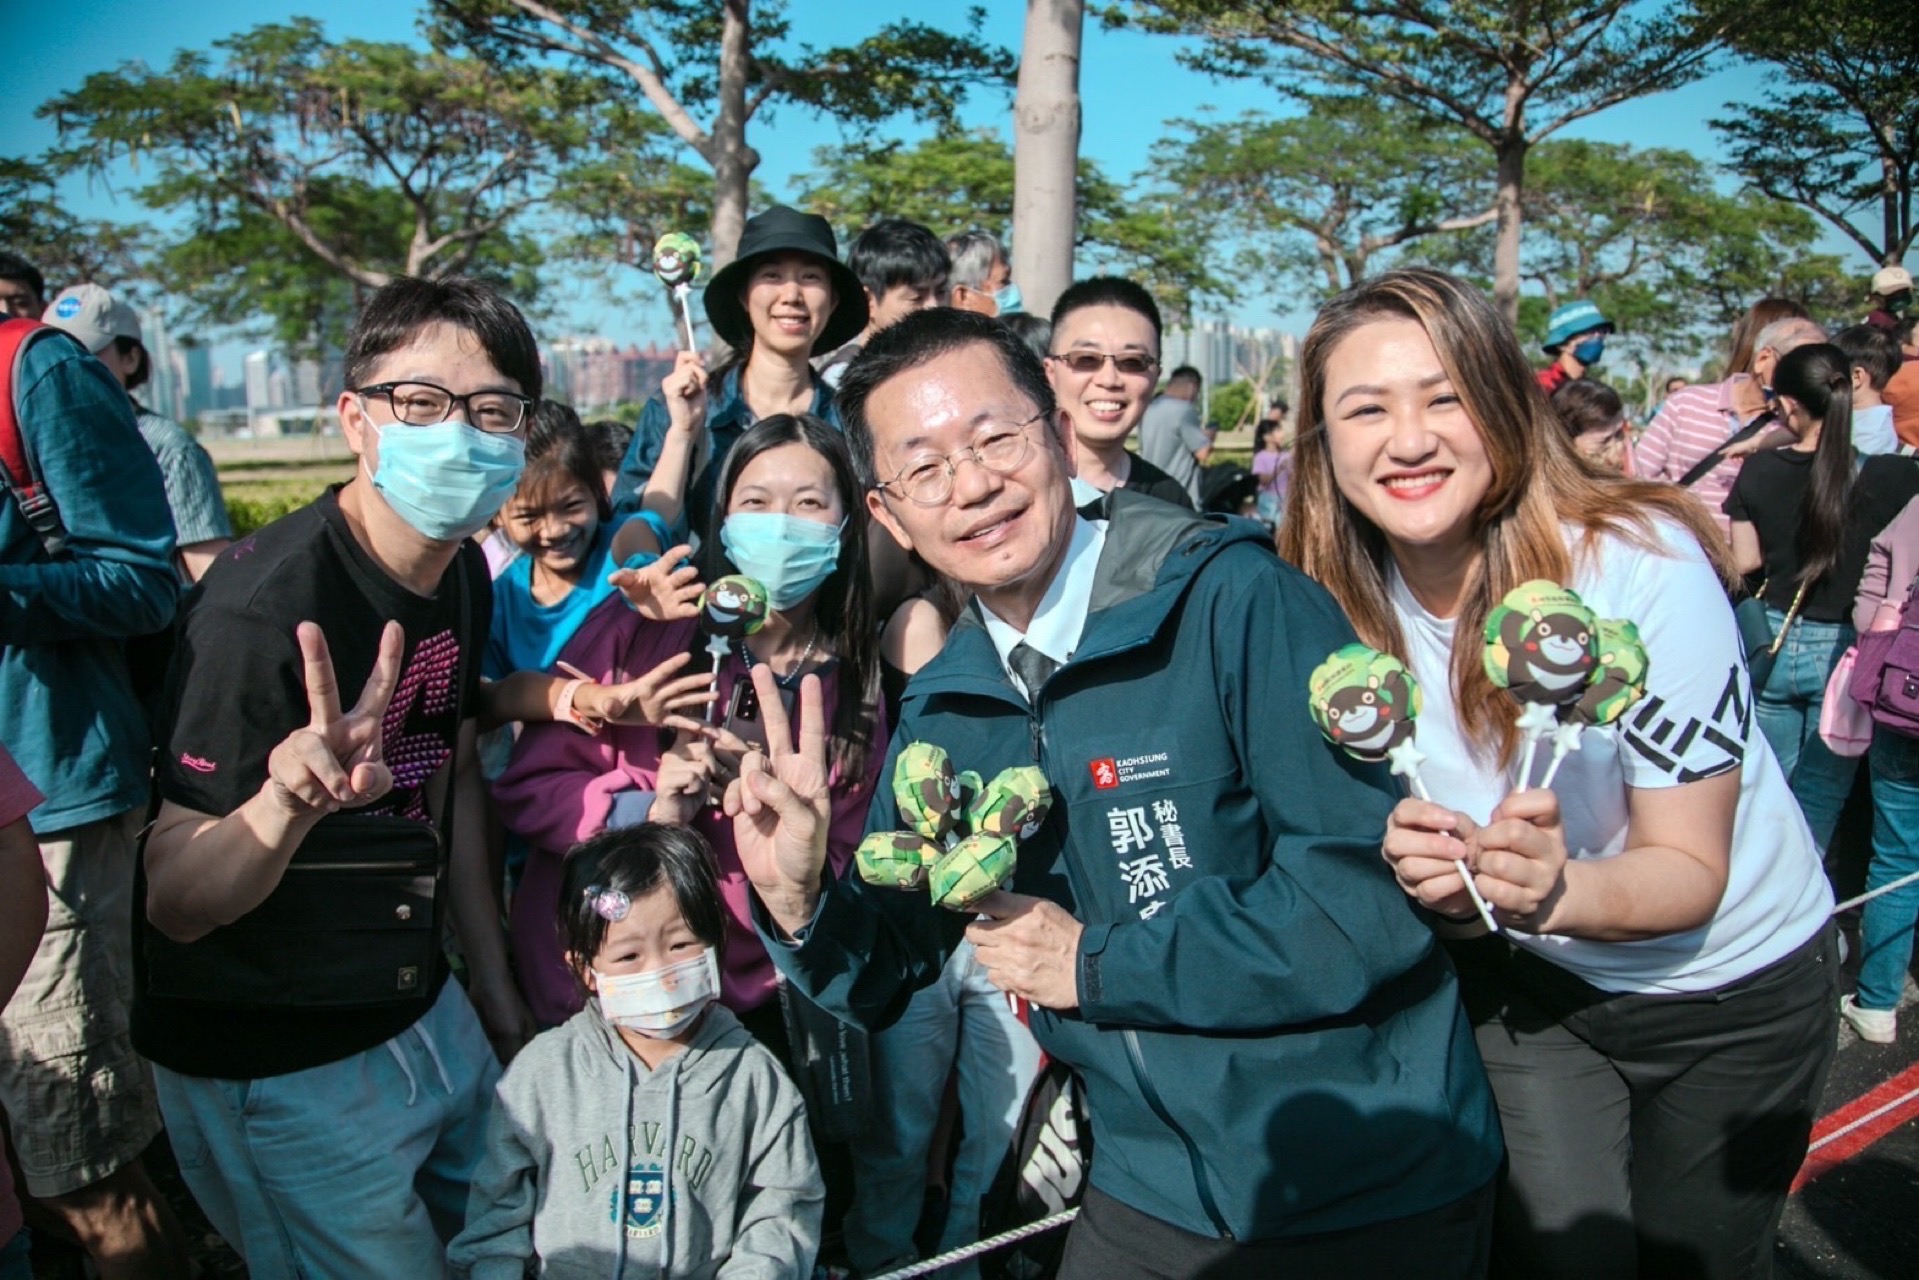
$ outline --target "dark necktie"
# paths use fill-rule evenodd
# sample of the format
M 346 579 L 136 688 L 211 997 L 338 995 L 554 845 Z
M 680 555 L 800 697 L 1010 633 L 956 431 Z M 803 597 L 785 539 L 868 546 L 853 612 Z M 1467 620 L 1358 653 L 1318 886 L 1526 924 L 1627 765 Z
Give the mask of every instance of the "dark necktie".
M 1009 653 L 1007 662 L 1026 688 L 1029 703 L 1036 705 L 1040 690 L 1046 681 L 1058 668 L 1060 664 L 1021 640 Z

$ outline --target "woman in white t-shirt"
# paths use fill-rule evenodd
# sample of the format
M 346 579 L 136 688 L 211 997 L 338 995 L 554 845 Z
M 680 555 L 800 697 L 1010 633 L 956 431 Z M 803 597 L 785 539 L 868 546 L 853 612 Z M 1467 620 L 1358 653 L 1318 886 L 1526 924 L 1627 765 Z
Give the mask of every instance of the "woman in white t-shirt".
M 1753 722 L 1753 697 L 1724 588 L 1723 542 L 1705 509 L 1677 489 L 1606 475 L 1578 458 L 1550 415 L 1511 329 L 1477 289 L 1436 271 L 1391 271 L 1345 292 L 1322 309 L 1302 350 L 1302 398 L 1293 487 L 1281 551 L 1335 594 L 1365 641 L 1404 658 L 1425 691 L 1417 738 L 1433 803 L 1402 801 L 1384 834 L 1383 851 L 1408 893 L 1435 913 L 1461 972 L 1462 990 L 1502 1115 L 1510 1162 L 1495 1228 L 1494 1273 L 1533 1277 L 1740 1276 L 1767 1272 L 1776 1223 L 1805 1146 L 1833 1045 L 1838 964 L 1819 856 L 1777 763 Z M 1519 706 L 1482 671 L 1483 627 L 1490 609 L 1516 584 L 1541 577 L 1568 584 L 1601 616 L 1634 620 L 1650 654 L 1647 696 L 1615 728 L 1588 732 L 1549 790 L 1516 790 Z M 1461 881 L 1462 859 L 1503 929 L 1487 936 Z

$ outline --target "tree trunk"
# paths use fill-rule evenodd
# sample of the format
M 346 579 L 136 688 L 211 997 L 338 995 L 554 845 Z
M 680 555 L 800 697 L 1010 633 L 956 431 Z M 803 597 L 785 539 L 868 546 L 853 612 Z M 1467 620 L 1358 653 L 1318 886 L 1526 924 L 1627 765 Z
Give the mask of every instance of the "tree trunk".
M 719 109 L 711 135 L 712 154 L 708 158 L 714 173 L 714 195 L 711 224 L 712 255 L 708 270 L 715 271 L 734 260 L 746 217 L 750 177 L 760 158 L 746 142 L 747 109 L 746 100 L 751 48 L 750 0 L 724 0 L 719 69 Z
M 1904 239 L 1900 205 L 1901 185 L 1895 160 L 1882 147 L 1881 162 L 1881 194 L 1884 230 L 1883 248 L 1880 266 L 1898 266 L 1903 259 Z
M 1011 271 L 1022 292 L 1027 310 L 1045 316 L 1073 278 L 1077 210 L 1076 173 L 1081 124 L 1078 80 L 1085 0 L 1028 0 L 1014 117 L 1015 139 L 1015 181 Z
M 1499 144 L 1496 155 L 1496 186 L 1497 236 L 1494 263 L 1494 300 L 1511 325 L 1517 326 L 1520 279 L 1520 252 L 1523 227 L 1521 201 L 1527 145 L 1523 135 L 1509 131 Z

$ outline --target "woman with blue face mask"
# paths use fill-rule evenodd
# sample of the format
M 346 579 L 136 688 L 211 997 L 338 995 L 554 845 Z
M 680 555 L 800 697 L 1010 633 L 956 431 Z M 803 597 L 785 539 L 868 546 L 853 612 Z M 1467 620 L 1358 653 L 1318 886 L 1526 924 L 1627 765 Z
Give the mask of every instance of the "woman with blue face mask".
M 494 786 L 495 802 L 507 827 L 526 838 L 532 850 L 512 911 L 515 966 L 529 1005 L 542 1024 L 555 1025 L 580 1007 L 579 992 L 550 927 L 567 849 L 578 841 L 639 818 L 693 827 L 711 843 L 719 862 L 722 895 L 733 922 L 721 952 L 722 1000 L 760 1040 L 781 1051 L 785 1037 L 773 969 L 749 914 L 748 887 L 735 850 L 732 822 L 716 804 L 762 720 L 749 676 L 752 666 L 767 664 L 784 699 L 795 703 L 802 676 L 821 680 L 829 736 L 830 852 L 836 870 L 844 873 L 859 840 L 888 731 L 880 708 L 876 624 L 866 557 L 867 514 L 840 432 L 811 415 L 777 415 L 753 424 L 719 465 L 714 513 L 704 534 L 699 567 L 703 581 L 744 573 L 764 585 L 769 607 L 764 627 L 730 643 L 719 663 L 712 726 L 705 732 L 668 733 L 647 726 L 609 725 L 590 737 L 567 725 L 528 724 L 512 764 Z M 690 652 L 702 672 L 712 664 L 698 620 L 654 622 L 623 608 L 600 609 L 577 632 L 568 656 L 594 677 L 651 671 L 667 658 Z

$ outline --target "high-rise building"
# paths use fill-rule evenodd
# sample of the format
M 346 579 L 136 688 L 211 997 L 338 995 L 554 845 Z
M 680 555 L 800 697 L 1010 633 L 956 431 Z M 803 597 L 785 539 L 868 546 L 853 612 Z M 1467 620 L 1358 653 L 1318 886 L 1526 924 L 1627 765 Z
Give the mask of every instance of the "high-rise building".
M 1282 386 L 1289 378 L 1297 353 L 1297 340 L 1293 335 L 1269 328 L 1245 328 L 1220 319 L 1167 329 L 1162 342 L 1162 372 L 1187 364 L 1199 370 L 1204 380 L 1204 392 L 1209 402 L 1212 390 L 1226 384 L 1243 380 L 1262 383 L 1267 394 L 1283 394 Z
M 274 408 L 271 386 L 272 358 L 270 353 L 264 350 L 249 352 L 244 361 L 245 406 L 250 413 L 263 412 Z
M 137 398 L 155 412 L 178 420 L 183 417 L 182 379 L 177 366 L 176 349 L 162 314 L 158 310 L 149 309 L 138 312 L 141 328 L 141 341 L 147 352 L 149 366 L 147 383 L 135 392 Z
M 290 405 L 301 406 L 318 406 L 328 399 L 325 393 L 325 367 L 322 361 L 310 358 L 303 358 L 290 362 Z
M 214 369 L 210 349 L 202 343 L 179 347 L 182 376 L 182 421 L 192 421 L 216 407 Z
M 631 344 L 624 349 L 605 337 L 566 337 L 549 343 L 542 351 L 546 398 L 571 405 L 584 416 L 619 403 L 644 400 L 657 392 L 662 379 L 671 371 L 676 354 L 673 349 L 650 346 L 644 349 Z

